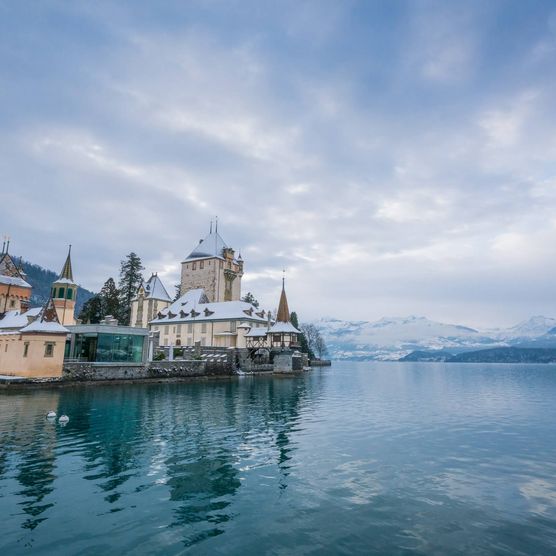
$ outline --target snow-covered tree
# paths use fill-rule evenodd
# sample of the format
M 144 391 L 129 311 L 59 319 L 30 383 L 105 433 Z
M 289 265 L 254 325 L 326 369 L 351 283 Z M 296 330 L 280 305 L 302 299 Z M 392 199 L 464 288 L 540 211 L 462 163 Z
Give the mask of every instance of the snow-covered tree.
M 248 292 L 241 300 L 243 301 L 251 304 L 257 308 L 259 308 L 259 303 L 257 299 L 255 298 L 251 292 Z

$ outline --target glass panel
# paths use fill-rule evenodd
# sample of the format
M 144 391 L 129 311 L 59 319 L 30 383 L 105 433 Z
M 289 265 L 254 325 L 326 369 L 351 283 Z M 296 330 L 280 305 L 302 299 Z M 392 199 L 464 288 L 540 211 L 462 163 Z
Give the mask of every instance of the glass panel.
M 73 290 L 70 288 L 68 288 L 67 293 L 67 298 L 68 300 L 72 300 L 73 294 Z

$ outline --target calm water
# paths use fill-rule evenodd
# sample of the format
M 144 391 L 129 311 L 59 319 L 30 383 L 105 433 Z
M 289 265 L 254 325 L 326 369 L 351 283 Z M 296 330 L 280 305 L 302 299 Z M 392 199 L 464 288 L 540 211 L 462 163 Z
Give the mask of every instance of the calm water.
M 556 554 L 556 366 L 343 363 L 294 378 L 243 378 L 229 381 L 155 385 L 99 386 L 0 394 L 0 545 L 3 554 L 390 554 Z M 52 408 L 72 418 L 66 427 L 44 421 L 44 413 Z

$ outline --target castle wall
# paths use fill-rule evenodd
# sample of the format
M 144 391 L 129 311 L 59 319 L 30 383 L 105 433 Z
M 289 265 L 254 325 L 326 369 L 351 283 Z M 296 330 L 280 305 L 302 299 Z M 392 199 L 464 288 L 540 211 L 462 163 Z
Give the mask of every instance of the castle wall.
M 18 333 L 0 333 L 0 374 L 30 377 L 61 377 L 66 339 L 66 334 L 22 334 Z M 52 344 L 52 351 L 47 350 L 47 344 Z

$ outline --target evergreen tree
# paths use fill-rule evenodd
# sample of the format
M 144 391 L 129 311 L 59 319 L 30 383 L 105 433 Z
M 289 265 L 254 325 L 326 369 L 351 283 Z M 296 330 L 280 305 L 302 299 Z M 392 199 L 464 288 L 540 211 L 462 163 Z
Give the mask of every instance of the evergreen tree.
M 259 308 L 259 303 L 257 299 L 255 298 L 251 292 L 249 292 L 240 300 L 251 304 L 257 308 Z
M 181 296 L 181 284 L 175 284 L 175 293 L 173 301 L 177 301 Z
M 100 296 L 102 301 L 103 317 L 107 315 L 111 315 L 117 318 L 120 312 L 120 293 L 116 286 L 114 279 L 110 277 L 104 284 L 100 292 Z
M 131 304 L 143 279 L 141 272 L 144 268 L 139 256 L 132 251 L 125 259 L 121 261 L 121 265 L 119 287 L 119 312 L 118 319 L 121 324 L 129 326 L 131 314 Z
M 297 329 L 303 331 L 299 336 L 299 340 L 300 348 L 302 352 L 308 354 L 309 359 L 315 359 L 314 353 L 308 343 L 307 338 L 303 330 L 300 326 L 296 312 L 292 312 L 290 316 L 290 320 L 293 325 Z
M 85 302 L 81 311 L 78 318 L 84 323 L 97 324 L 102 320 L 103 316 L 103 307 L 102 300 L 99 294 L 95 294 L 89 300 Z

